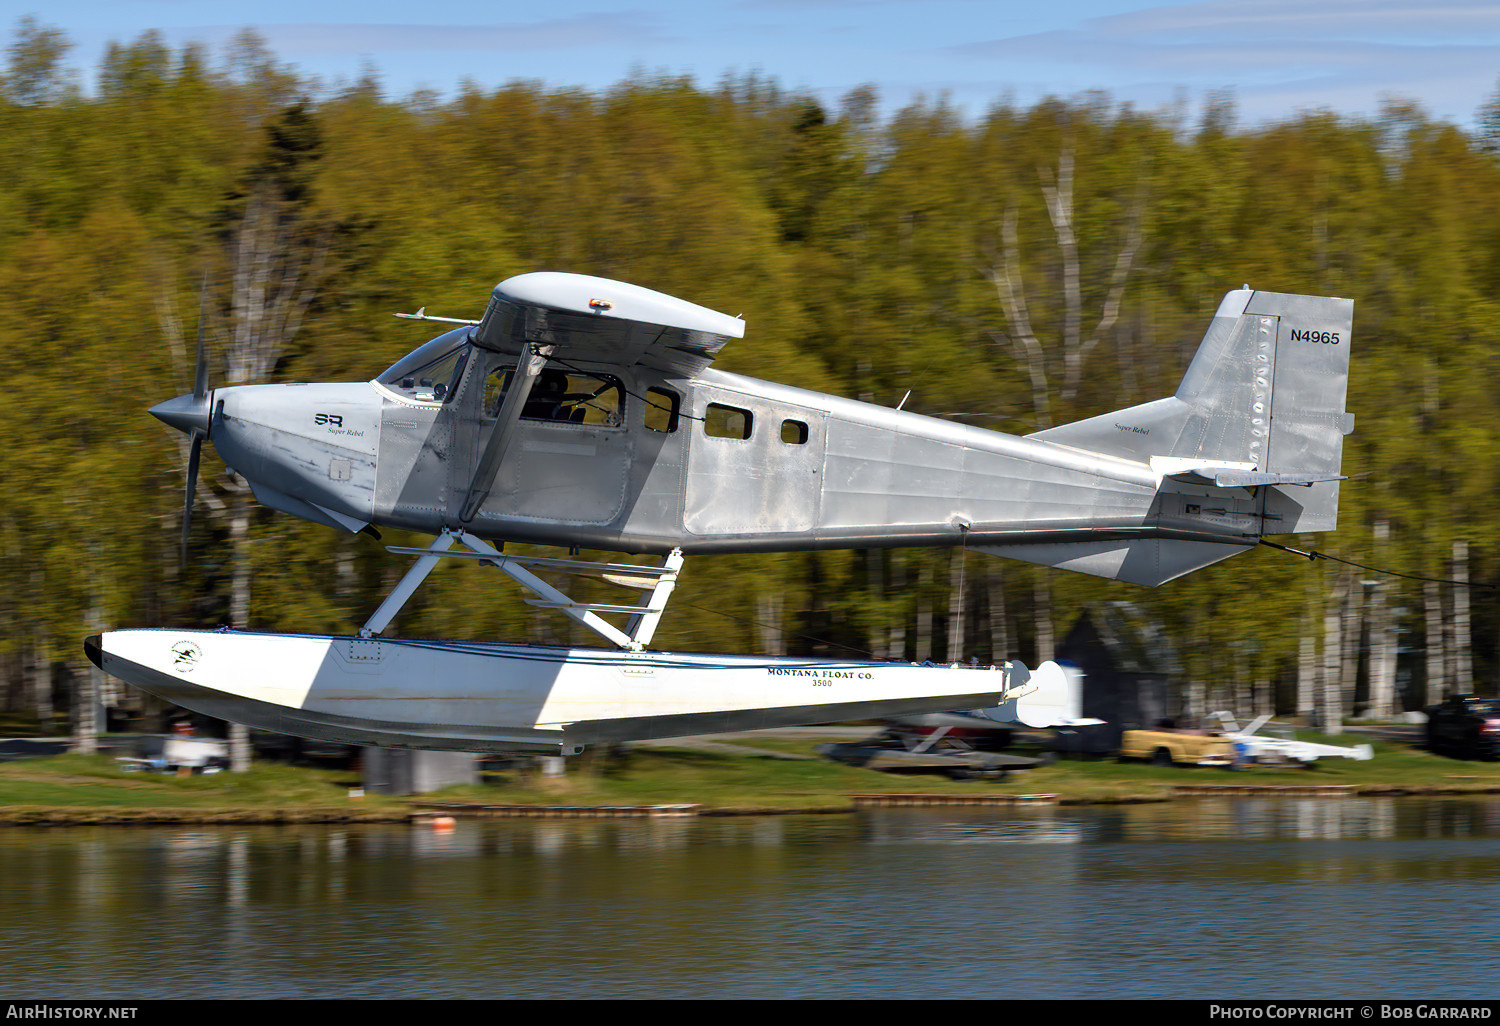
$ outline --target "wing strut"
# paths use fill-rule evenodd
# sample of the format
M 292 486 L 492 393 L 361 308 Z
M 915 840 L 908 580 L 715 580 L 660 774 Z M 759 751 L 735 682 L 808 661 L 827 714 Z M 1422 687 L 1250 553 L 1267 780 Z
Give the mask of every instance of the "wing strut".
M 626 651 L 641 651 L 650 643 L 674 587 L 684 559 L 681 549 L 674 549 L 659 566 L 606 563 L 545 557 L 507 555 L 466 531 L 444 531 L 426 548 L 388 546 L 388 551 L 420 557 L 360 630 L 360 637 L 375 637 L 383 631 L 442 558 L 470 559 L 493 565 L 539 597 L 526 600 L 530 605 L 556 609 Z M 580 603 L 531 572 L 529 568 L 594 577 L 622 586 L 650 592 L 643 604 Z M 624 630 L 604 619 L 599 613 L 618 613 L 630 616 Z M 472 551 L 451 551 L 457 541 Z

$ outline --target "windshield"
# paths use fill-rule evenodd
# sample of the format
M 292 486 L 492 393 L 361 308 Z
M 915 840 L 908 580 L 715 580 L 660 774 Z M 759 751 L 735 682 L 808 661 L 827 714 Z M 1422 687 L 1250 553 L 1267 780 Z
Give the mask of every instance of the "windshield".
M 405 356 L 380 375 L 377 380 L 392 390 L 415 400 L 442 402 L 453 397 L 467 357 L 470 328 L 464 327 L 440 335 Z

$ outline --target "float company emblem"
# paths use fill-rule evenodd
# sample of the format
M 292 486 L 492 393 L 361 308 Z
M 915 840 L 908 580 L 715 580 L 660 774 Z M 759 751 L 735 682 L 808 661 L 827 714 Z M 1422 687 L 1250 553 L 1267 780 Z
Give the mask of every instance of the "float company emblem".
M 202 651 L 194 642 L 187 640 L 182 640 L 173 645 L 171 649 L 174 668 L 181 671 L 187 671 L 193 669 L 202 657 Z

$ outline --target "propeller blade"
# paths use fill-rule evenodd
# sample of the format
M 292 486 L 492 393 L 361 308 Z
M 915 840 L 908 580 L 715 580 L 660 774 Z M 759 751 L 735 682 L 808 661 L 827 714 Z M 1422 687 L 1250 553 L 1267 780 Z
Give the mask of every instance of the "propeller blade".
M 181 541 L 181 558 L 183 565 L 187 564 L 190 533 L 201 447 L 204 435 L 195 429 L 191 434 L 190 450 L 187 470 Z
M 208 416 L 208 368 L 205 347 L 207 289 L 207 272 L 204 271 L 200 285 L 200 301 L 194 374 L 192 411 L 195 417 L 177 426 L 189 431 L 190 447 L 186 478 L 181 540 L 181 564 L 186 567 L 188 560 L 191 526 L 202 443 L 207 434 Z M 197 419 L 203 420 L 203 426 L 198 426 Z

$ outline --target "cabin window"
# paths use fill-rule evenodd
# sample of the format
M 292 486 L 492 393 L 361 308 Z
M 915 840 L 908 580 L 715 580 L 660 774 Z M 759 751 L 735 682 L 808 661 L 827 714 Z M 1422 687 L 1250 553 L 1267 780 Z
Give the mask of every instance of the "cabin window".
M 708 403 L 704 420 L 704 429 L 706 434 L 713 437 L 728 438 L 745 440 L 751 438 L 753 417 L 750 411 L 716 403 Z
M 808 425 L 803 422 L 791 419 L 787 419 L 782 422 L 781 429 L 781 440 L 785 443 L 799 445 L 806 444 L 809 437 Z
M 620 382 L 612 377 L 550 367 L 546 367 L 536 376 L 521 412 L 522 419 L 607 427 L 623 426 L 624 394 Z M 491 418 L 497 416 L 514 373 L 515 367 L 497 367 L 486 377 L 483 404 L 484 416 Z
M 649 388 L 646 393 L 645 426 L 648 430 L 667 433 L 677 431 L 679 424 L 680 404 L 681 400 L 679 394 L 671 390 L 660 388 Z

